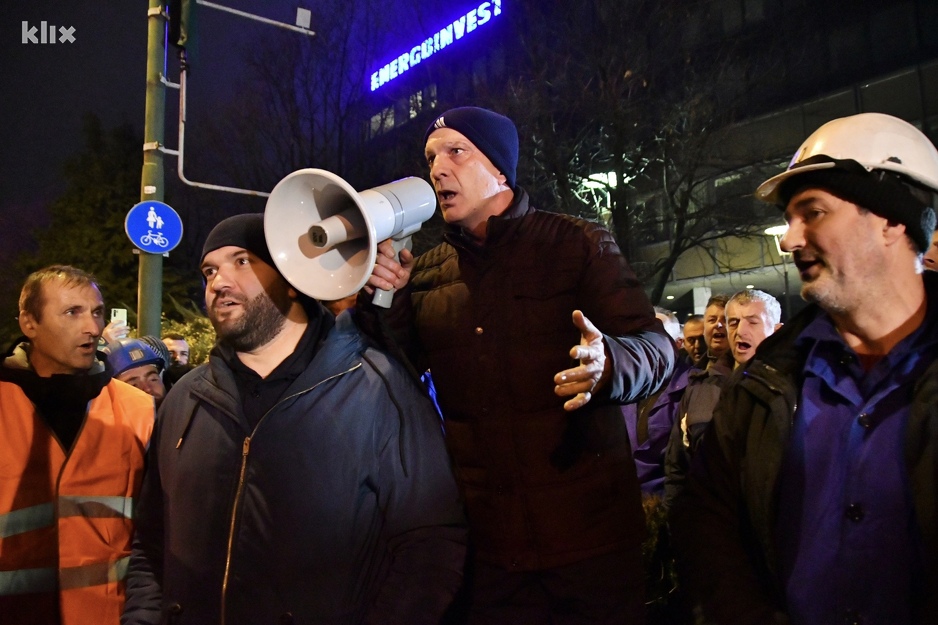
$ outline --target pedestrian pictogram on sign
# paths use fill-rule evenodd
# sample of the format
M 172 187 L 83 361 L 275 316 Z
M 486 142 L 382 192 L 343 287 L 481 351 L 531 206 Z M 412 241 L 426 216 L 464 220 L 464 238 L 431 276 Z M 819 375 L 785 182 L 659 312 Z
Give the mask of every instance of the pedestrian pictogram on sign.
M 177 213 L 167 204 L 156 201 L 145 201 L 137 204 L 129 211 L 125 220 L 125 230 L 133 245 L 146 252 L 160 254 L 167 252 L 175 248 L 181 241 L 183 229 L 181 220 Z

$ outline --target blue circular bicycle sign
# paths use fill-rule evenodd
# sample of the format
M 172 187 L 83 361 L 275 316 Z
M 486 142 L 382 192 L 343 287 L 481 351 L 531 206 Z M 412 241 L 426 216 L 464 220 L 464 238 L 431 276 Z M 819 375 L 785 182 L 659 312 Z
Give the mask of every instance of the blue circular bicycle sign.
M 145 201 L 137 204 L 130 209 L 125 220 L 125 232 L 132 243 L 142 251 L 160 254 L 168 252 L 175 248 L 181 241 L 183 230 L 182 222 L 175 210 L 165 203 L 157 201 Z

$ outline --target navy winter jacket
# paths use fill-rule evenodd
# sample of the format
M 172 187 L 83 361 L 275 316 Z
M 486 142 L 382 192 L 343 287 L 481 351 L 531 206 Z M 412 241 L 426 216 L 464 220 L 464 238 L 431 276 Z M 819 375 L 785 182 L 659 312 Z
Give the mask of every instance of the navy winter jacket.
M 350 315 L 342 314 L 320 344 L 312 363 L 252 431 L 243 414 L 234 375 L 216 350 L 208 362 L 180 380 L 162 404 L 148 459 L 149 465 L 138 510 L 137 532 L 128 577 L 124 624 L 176 623 L 192 625 L 286 623 L 346 624 L 369 623 L 437 623 L 460 583 L 465 552 L 465 523 L 436 413 L 427 397 L 397 363 L 365 345 Z M 327 314 L 322 325 L 332 325 Z

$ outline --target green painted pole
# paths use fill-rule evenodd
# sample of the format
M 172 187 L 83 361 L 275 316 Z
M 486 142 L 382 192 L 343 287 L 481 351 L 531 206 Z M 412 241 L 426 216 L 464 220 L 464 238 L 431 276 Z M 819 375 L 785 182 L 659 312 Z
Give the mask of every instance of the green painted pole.
M 164 201 L 164 177 L 163 154 L 158 148 L 164 145 L 165 109 L 165 86 L 161 80 L 165 51 L 164 35 L 166 18 L 162 0 L 149 0 L 144 142 L 144 151 L 140 195 L 141 201 L 151 200 Z M 161 336 L 162 279 L 163 255 L 139 251 L 138 293 L 138 336 L 150 335 Z

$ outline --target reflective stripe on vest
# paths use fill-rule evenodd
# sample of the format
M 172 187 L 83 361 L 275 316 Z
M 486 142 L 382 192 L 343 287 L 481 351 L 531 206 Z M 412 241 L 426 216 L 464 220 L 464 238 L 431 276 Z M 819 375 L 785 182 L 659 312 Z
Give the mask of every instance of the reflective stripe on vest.
M 132 519 L 134 501 L 132 497 L 112 496 L 64 496 L 59 498 L 59 518 L 78 516 L 89 518 L 123 518 Z
M 57 570 L 53 568 L 40 568 L 36 569 L 22 569 L 10 571 L 0 571 L 0 596 L 47 592 L 53 592 L 57 590 Z
M 0 596 L 48 592 L 81 588 L 94 586 L 122 581 L 126 576 L 129 564 L 130 555 L 113 562 L 93 563 L 77 567 L 64 568 L 60 572 L 53 568 L 25 569 L 10 571 L 0 571 Z
M 54 511 L 52 503 L 46 503 L 21 509 L 0 515 L 0 538 L 5 538 L 52 525 L 54 521 Z
M 112 496 L 65 496 L 59 498 L 59 518 L 72 517 L 99 518 L 132 518 L 134 500 L 130 497 Z M 50 502 L 0 515 L 0 539 L 50 526 L 54 523 L 54 510 Z

